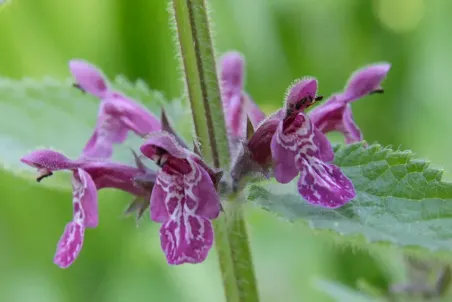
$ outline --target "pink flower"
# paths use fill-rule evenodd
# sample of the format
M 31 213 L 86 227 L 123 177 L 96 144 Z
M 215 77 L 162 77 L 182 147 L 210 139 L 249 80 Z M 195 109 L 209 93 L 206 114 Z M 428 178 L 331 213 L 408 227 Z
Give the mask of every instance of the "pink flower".
M 196 263 L 204 261 L 213 243 L 213 228 L 210 220 L 217 218 L 221 208 L 219 197 L 214 185 L 216 181 L 214 174 L 198 156 L 186 149 L 179 146 L 175 138 L 167 132 L 155 132 L 150 135 L 141 147 L 141 152 L 162 168 L 157 173 L 156 183 L 152 192 L 150 204 L 151 212 L 151 219 L 162 224 L 160 231 L 161 245 L 169 264 Z
M 63 234 L 58 244 L 54 262 L 62 268 L 66 268 L 74 262 L 81 250 L 85 232 L 85 228 L 95 228 L 98 224 L 98 212 L 97 191 L 103 188 L 117 188 L 137 196 L 147 196 L 149 193 L 134 184 L 134 178 L 141 175 L 149 180 L 155 179 L 155 175 L 150 171 L 132 167 L 108 161 L 96 161 L 87 159 L 71 160 L 56 151 L 43 149 L 34 151 L 21 158 L 21 162 L 38 169 L 39 174 L 37 180 L 40 181 L 44 178 L 50 176 L 54 171 L 63 170 L 67 170 L 72 172 L 73 199 L 73 220 L 67 224 Z
M 249 95 L 245 93 L 243 88 L 244 84 L 244 59 L 242 55 L 236 52 L 229 52 L 224 54 L 221 60 L 221 68 L 220 75 L 222 98 L 225 115 L 226 124 L 232 138 L 244 138 L 246 130 L 247 115 L 255 129 L 261 121 L 265 119 L 265 115 L 254 102 Z
M 325 134 L 331 131 L 338 131 L 344 134 L 346 143 L 351 143 L 358 142 L 363 140 L 362 134 L 359 128 L 353 120 L 352 112 L 350 103 L 360 98 L 373 93 L 379 93 L 383 92 L 381 84 L 390 68 L 390 64 L 386 63 L 381 63 L 365 67 L 355 72 L 350 78 L 344 92 L 334 95 L 326 102 L 309 113 L 310 118 L 316 127 Z
M 353 185 L 337 166 L 327 163 L 333 160 L 334 154 L 331 145 L 327 139 L 314 125 L 303 111 L 321 97 L 316 97 L 317 81 L 312 78 L 306 78 L 295 83 L 289 90 L 287 94 L 284 108 L 269 117 L 260 125 L 247 145 L 250 159 L 264 168 L 271 166 L 276 180 L 281 183 L 289 183 L 299 174 L 298 187 L 299 193 L 310 203 L 330 208 L 340 207 L 355 197 L 355 193 Z
M 137 135 L 144 136 L 151 132 L 156 131 L 161 129 L 160 121 L 150 112 L 143 106 L 119 92 L 110 88 L 102 72 L 92 65 L 82 60 L 71 60 L 69 64 L 70 69 L 80 89 L 97 97 L 101 100 L 97 123 L 95 130 L 84 149 L 84 155 L 88 157 L 108 158 L 112 155 L 113 149 L 113 144 L 119 144 L 125 141 L 129 131 L 134 131 Z

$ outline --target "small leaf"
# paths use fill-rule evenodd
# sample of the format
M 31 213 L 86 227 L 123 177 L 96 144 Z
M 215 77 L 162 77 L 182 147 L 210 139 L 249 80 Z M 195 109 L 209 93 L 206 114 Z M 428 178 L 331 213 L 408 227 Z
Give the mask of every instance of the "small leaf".
M 73 87 L 73 79 L 63 81 L 47 78 L 38 81 L 31 79 L 15 80 L 0 78 L 0 105 L 2 109 L 2 116 L 0 123 L 0 165 L 5 169 L 34 181 L 35 178 L 27 172 L 34 172 L 19 161 L 20 157 L 37 148 L 53 148 L 74 159 L 80 155 L 95 126 L 99 108 L 100 100 Z M 132 83 L 119 75 L 113 82 L 113 86 L 135 100 L 144 104 L 158 116 L 161 108 L 164 104 L 167 113 L 175 122 L 174 127 L 183 135 L 191 137 L 191 121 L 188 107 L 183 105 L 180 101 L 167 102 L 162 93 L 150 90 L 143 81 Z M 137 150 L 142 139 L 130 132 L 129 137 L 124 146 L 115 146 L 114 159 L 126 163 L 134 164 L 134 158 L 130 152 L 131 148 Z M 61 172 L 56 174 L 42 183 L 59 187 L 62 183 L 64 187 L 71 184 Z
M 286 185 L 280 184 L 273 181 L 266 181 L 249 187 L 248 198 L 262 207 L 291 221 L 304 220 L 313 228 L 332 230 L 342 235 L 362 235 L 369 242 L 390 242 L 400 246 L 418 246 L 433 251 L 443 250 L 448 251 L 452 250 L 452 184 L 441 181 L 442 171 L 431 168 L 426 161 L 412 159 L 412 152 L 395 150 L 377 145 L 366 147 L 361 143 L 335 148 L 335 162 L 352 181 L 355 187 L 357 195 L 355 199 L 339 209 L 326 209 L 310 205 L 301 198 L 297 191 L 296 180 Z M 342 239 L 355 244 L 357 236 L 350 236 Z

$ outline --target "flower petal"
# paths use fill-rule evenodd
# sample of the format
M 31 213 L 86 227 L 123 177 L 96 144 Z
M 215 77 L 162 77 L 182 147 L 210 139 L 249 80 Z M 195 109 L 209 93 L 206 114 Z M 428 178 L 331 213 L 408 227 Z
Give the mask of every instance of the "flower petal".
M 356 195 L 351 181 L 344 176 L 337 166 L 327 164 L 322 161 L 327 160 L 331 160 L 333 156 L 331 146 L 321 132 L 316 128 L 305 113 L 298 113 L 295 117 L 291 117 L 280 122 L 278 129 L 272 141 L 272 153 L 275 166 L 275 177 L 277 181 L 284 183 L 291 181 L 295 176 L 294 166 L 300 173 L 300 177 L 298 183 L 298 188 L 300 193 L 308 202 L 326 207 L 338 207 L 344 204 L 350 200 Z
M 228 133 L 233 138 L 239 138 L 244 137 L 246 121 L 245 100 L 242 96 L 243 85 L 244 59 L 238 52 L 228 52 L 221 58 L 221 70 L 220 74 L 222 98 L 223 106 Z
M 318 146 L 319 150 L 319 157 L 322 161 L 327 162 L 331 162 L 334 158 L 334 152 L 333 150 L 330 142 L 322 132 L 314 126 L 314 144 Z
M 295 164 L 295 158 L 297 154 L 302 154 L 306 153 L 319 158 L 323 161 L 332 161 L 335 157 L 330 142 L 318 129 L 314 127 L 308 116 L 303 113 L 299 113 L 295 118 L 289 118 L 280 122 L 277 130 L 272 139 L 271 145 L 273 164 L 273 168 L 276 180 L 281 183 L 287 183 L 294 179 L 298 174 L 298 170 Z
M 257 129 L 261 122 L 265 120 L 266 116 L 265 114 L 251 98 L 248 94 L 243 94 L 244 99 L 245 97 L 246 112 L 249 117 L 254 129 Z
M 365 67 L 355 72 L 350 78 L 344 92 L 339 94 L 334 95 L 324 104 L 315 108 L 314 110 L 310 112 L 310 117 L 314 124 L 321 132 L 326 133 L 333 131 L 338 131 L 344 133 L 346 143 L 351 143 L 363 140 L 361 132 L 352 117 L 351 107 L 348 103 L 352 102 L 362 97 L 377 91 L 381 89 L 381 84 L 389 70 L 391 66 L 387 63 L 381 63 Z
M 208 172 L 195 162 L 189 158 L 188 160 L 192 168 L 190 173 L 184 175 L 184 183 L 185 205 L 185 210 L 210 219 L 214 219 L 218 217 L 221 209 L 220 200 L 211 178 Z
M 353 119 L 351 105 L 349 104 L 343 103 L 335 98 L 332 98 L 330 101 L 314 109 L 309 115 L 314 124 L 321 132 L 325 134 L 332 131 L 337 131 L 344 134 L 346 143 L 348 144 L 364 140 L 363 139 L 362 134 L 359 128 L 356 124 Z
M 323 133 L 327 133 L 333 131 L 340 131 L 337 125 L 341 122 L 345 105 L 344 103 L 338 100 L 336 96 L 332 96 L 329 100 L 313 109 L 313 110 L 309 112 L 309 116 L 313 124 Z
M 22 157 L 20 161 L 32 167 L 40 169 L 46 169 L 49 171 L 54 171 L 68 169 L 73 169 L 78 167 L 79 163 L 71 160 L 60 153 L 53 150 L 45 149 L 40 149 L 32 152 Z
M 244 82 L 244 65 L 245 65 L 243 56 L 237 52 L 229 52 L 224 54 L 221 60 L 221 70 L 220 75 L 223 107 L 225 112 L 228 129 L 233 137 L 243 137 L 245 133 L 246 119 L 247 113 L 250 118 L 254 128 L 257 128 L 260 122 L 265 119 L 265 115 L 259 108 L 243 90 Z
M 153 115 L 144 108 L 130 100 L 124 97 L 118 95 L 103 100 L 100 106 L 99 114 L 96 127 L 93 134 L 84 149 L 84 156 L 96 158 L 110 158 L 113 152 L 113 144 L 121 144 L 126 140 L 128 131 L 133 131 L 138 135 L 143 136 L 153 131 L 159 130 L 161 127 L 160 121 Z
M 182 201 L 184 193 L 183 190 L 183 177 L 170 175 L 163 171 L 159 171 L 151 196 L 150 201 L 150 216 L 152 221 L 163 223 L 168 221 L 175 210 Z
M 320 159 L 314 157 L 301 155 L 297 157 L 296 163 L 297 167 L 300 171 L 300 177 L 298 183 L 298 188 L 299 192 L 309 203 L 319 205 L 328 208 L 336 208 L 342 206 L 355 197 L 355 191 L 352 183 L 341 171 L 337 166 L 330 164 L 323 163 Z
M 108 86 L 105 80 L 105 78 L 101 71 L 93 65 L 83 60 L 74 59 L 69 62 L 69 67 L 72 74 L 80 88 L 89 93 L 99 98 L 103 98 L 107 95 L 108 91 Z
M 362 141 L 363 140 L 363 136 L 359 128 L 353 119 L 352 110 L 350 104 L 347 104 L 347 105 L 344 111 L 342 119 L 343 127 L 343 132 L 345 136 L 345 141 L 348 145 L 349 144 Z
M 140 148 L 141 152 L 148 158 L 152 159 L 156 152 L 156 146 L 164 150 L 174 157 L 179 158 L 183 158 L 181 159 L 187 158 L 188 154 L 187 150 L 179 146 L 175 138 L 170 134 L 166 132 L 162 131 L 150 133 L 146 141 Z
M 93 180 L 90 175 L 85 171 L 79 168 L 74 172 L 72 181 L 73 189 L 73 201 L 75 208 L 77 203 L 81 206 L 83 213 L 82 217 L 84 226 L 93 228 L 98 226 L 98 198 L 96 186 Z M 74 216 L 78 213 L 74 212 Z
M 58 243 L 56 253 L 54 259 L 55 264 L 62 268 L 66 268 L 70 266 L 75 260 L 80 252 L 83 244 L 84 237 L 84 233 L 85 229 L 81 221 L 72 221 L 66 225 L 64 232 L 61 238 Z
M 96 127 L 92 135 L 83 150 L 83 156 L 93 158 L 110 158 L 113 153 L 113 143 L 119 144 L 125 141 L 128 133 L 128 129 L 121 124 L 121 122 L 113 117 L 106 114 L 102 114 L 104 115 L 99 116 Z
M 147 195 L 146 192 L 150 192 L 155 181 L 156 173 L 150 169 L 143 169 L 114 162 L 107 160 L 94 160 L 89 159 L 87 160 L 82 160 L 81 168 L 90 175 L 98 191 L 99 190 L 105 188 L 114 188 L 122 190 L 134 195 L 139 196 Z
M 318 84 L 315 78 L 308 77 L 303 79 L 296 81 L 287 91 L 285 100 L 284 109 L 289 115 L 295 113 L 302 112 L 314 102 L 316 97 L 317 89 Z
M 378 63 L 360 69 L 353 73 L 348 82 L 344 93 L 341 99 L 345 102 L 351 102 L 359 98 L 369 94 L 381 88 L 381 83 L 385 78 L 391 67 L 390 63 Z
M 189 211 L 186 212 L 181 209 L 175 217 L 164 224 L 162 226 L 160 230 L 161 246 L 166 256 L 168 263 L 173 265 L 177 265 L 185 263 L 199 263 L 204 261 L 207 257 L 208 253 L 212 246 L 214 236 L 211 222 L 206 218 L 199 216 L 192 215 Z
M 171 167 L 171 157 L 158 173 L 156 183 L 151 196 L 151 220 L 164 223 L 161 229 L 161 244 L 169 264 L 195 263 L 202 262 L 207 256 L 213 241 L 213 230 L 209 220 L 218 217 L 221 207 L 219 198 L 210 175 L 198 162 L 199 158 L 192 154 L 185 159 L 178 159 L 179 163 L 188 166 L 183 168 L 183 173 L 175 167 Z
M 92 197 L 91 190 L 87 190 L 79 176 L 80 174 L 84 177 L 86 176 L 84 170 L 78 169 L 73 176 L 73 221 L 67 224 L 64 232 L 57 246 L 57 250 L 54 259 L 54 263 L 63 268 L 66 268 L 74 262 L 81 250 L 83 243 L 84 236 L 86 215 L 84 207 L 84 203 L 83 199 L 87 198 L 89 202 L 84 202 L 89 206 L 86 208 L 90 208 Z M 90 221 L 94 221 L 91 217 Z
M 253 135 L 248 142 L 247 146 L 251 159 L 263 167 L 268 166 L 271 162 L 271 144 L 272 138 L 276 131 L 278 127 L 282 112 L 283 111 L 279 111 L 274 114 L 266 118 L 255 131 Z
M 240 94 L 232 97 L 229 100 L 226 112 L 226 121 L 228 132 L 233 138 L 242 138 L 245 136 L 246 124 L 246 113 L 245 109 L 244 100 Z
M 294 179 L 298 174 L 298 170 L 295 164 L 295 156 L 298 150 L 298 144 L 296 135 L 288 135 L 288 136 L 283 133 L 283 122 L 281 121 L 276 132 L 273 136 L 271 142 L 271 150 L 273 161 L 273 168 L 275 177 L 278 182 L 283 183 L 287 183 Z
M 220 76 L 222 92 L 223 96 L 227 98 L 222 100 L 227 102 L 232 95 L 241 95 L 243 89 L 244 75 L 244 58 L 240 53 L 236 52 L 228 52 L 222 56 L 220 66 L 221 64 L 221 69 Z
M 85 171 L 81 169 L 77 169 L 74 173 L 72 178 L 73 190 L 73 221 L 67 224 L 64 232 L 57 246 L 57 250 L 54 259 L 54 263 L 63 268 L 70 266 L 74 262 L 81 250 L 83 243 L 85 227 L 96 227 L 98 224 L 97 190 L 89 174 Z
M 135 132 L 137 135 L 144 136 L 155 131 L 161 130 L 161 124 L 158 118 L 143 106 L 135 101 L 121 94 L 117 94 L 111 98 L 104 100 L 104 109 L 105 113 L 110 115 L 116 119 L 120 120 L 122 124 L 130 130 Z

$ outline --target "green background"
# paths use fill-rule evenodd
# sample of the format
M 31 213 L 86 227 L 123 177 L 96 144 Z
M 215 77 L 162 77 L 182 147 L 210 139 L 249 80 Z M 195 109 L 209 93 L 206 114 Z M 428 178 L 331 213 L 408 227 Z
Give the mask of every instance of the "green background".
M 445 177 L 450 179 L 452 137 L 448 131 L 452 125 L 450 97 L 452 61 L 452 41 L 450 37 L 452 1 L 442 0 L 212 0 L 211 4 L 217 55 L 229 50 L 239 50 L 247 59 L 246 91 L 269 113 L 281 105 L 286 88 L 294 79 L 308 75 L 317 76 L 321 94 L 327 96 L 342 89 L 351 73 L 360 66 L 379 61 L 390 61 L 392 68 L 384 84 L 385 94 L 360 100 L 353 105 L 355 119 L 361 128 L 367 141 L 413 150 L 420 157 L 428 159 L 446 170 Z M 0 170 L 0 301 L 66 302 L 73 301 L 223 301 L 221 283 L 214 251 L 202 265 L 168 266 L 160 248 L 157 225 L 150 222 L 147 215 L 137 226 L 133 218 L 123 219 L 122 213 L 131 197 L 115 191 L 102 191 L 100 195 L 101 224 L 98 228 L 87 232 L 83 251 L 73 266 L 66 270 L 60 269 L 52 263 L 55 246 L 71 213 L 70 192 L 54 191 Z M 61 79 L 69 77 L 67 62 L 73 58 L 83 58 L 99 66 L 111 78 L 117 74 L 124 74 L 130 79 L 144 79 L 151 88 L 160 90 L 170 99 L 180 96 L 183 87 L 167 9 L 167 0 L 97 0 L 62 1 L 54 0 L 14 0 L 0 9 L 0 76 L 19 79 L 24 77 L 41 78 L 46 75 Z M 382 289 L 401 278 L 399 253 L 392 251 L 375 251 L 371 254 L 332 242 L 330 237 L 317 235 L 301 224 L 291 225 L 260 210 L 249 209 L 247 213 L 257 274 L 262 301 L 330 301 L 329 296 L 315 284 L 318 279 L 334 280 L 357 289 L 365 282 Z

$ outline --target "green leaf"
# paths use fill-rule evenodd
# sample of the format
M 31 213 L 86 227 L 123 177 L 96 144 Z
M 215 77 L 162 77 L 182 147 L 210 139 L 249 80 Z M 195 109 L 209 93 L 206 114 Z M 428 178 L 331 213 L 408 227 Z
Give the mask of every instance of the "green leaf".
M 77 158 L 91 135 L 95 126 L 100 100 L 73 87 L 73 80 L 62 81 L 49 78 L 41 80 L 26 79 L 22 80 L 0 79 L 0 103 L 2 114 L 0 122 L 0 163 L 4 169 L 34 181 L 34 171 L 19 161 L 22 156 L 29 152 L 38 148 L 51 148 L 61 152 L 72 159 Z M 165 104 L 165 109 L 175 127 L 182 135 L 190 136 L 192 128 L 190 122 L 189 108 L 179 101 L 167 102 L 161 92 L 151 91 L 143 81 L 132 83 L 119 76 L 113 82 L 114 87 L 147 106 L 153 113 L 159 116 L 161 107 Z M 120 146 L 115 145 L 114 159 L 126 163 L 133 163 L 130 148 L 136 150 L 142 140 L 131 133 L 125 144 Z M 71 183 L 60 173 L 56 173 L 55 176 L 45 182 L 47 185 L 68 187 Z
M 354 289 L 335 282 L 323 280 L 316 280 L 315 284 L 321 291 L 328 294 L 334 301 L 341 302 L 381 302 L 386 300 L 380 299 L 373 297 L 369 296 Z
M 301 198 L 297 191 L 296 180 L 286 185 L 280 184 L 273 181 L 266 181 L 249 187 L 248 198 L 258 205 L 291 221 L 301 220 L 307 222 L 313 229 L 331 230 L 341 235 L 354 235 L 341 238 L 347 242 L 354 243 L 363 243 L 362 236 L 366 239 L 365 242 L 388 242 L 407 247 L 422 247 L 431 251 L 452 251 L 452 184 L 441 181 L 442 171 L 431 168 L 426 161 L 413 159 L 412 151 L 401 151 L 383 147 L 377 144 L 366 147 L 359 143 L 335 148 L 335 162 L 354 183 L 357 195 L 355 199 L 339 209 L 326 209 L 310 205 Z

